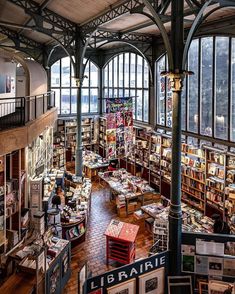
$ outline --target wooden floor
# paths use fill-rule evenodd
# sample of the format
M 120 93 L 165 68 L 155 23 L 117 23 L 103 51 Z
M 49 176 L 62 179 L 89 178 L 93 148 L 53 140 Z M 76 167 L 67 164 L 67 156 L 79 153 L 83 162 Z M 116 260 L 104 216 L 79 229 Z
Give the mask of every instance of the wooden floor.
M 109 266 L 106 266 L 105 253 L 105 238 L 104 233 L 109 223 L 112 218 L 119 219 L 117 216 L 115 206 L 109 199 L 110 192 L 109 188 L 102 188 L 96 183 L 93 187 L 91 199 L 91 209 L 86 236 L 86 241 L 76 247 L 72 251 L 72 261 L 71 266 L 72 270 L 72 274 L 70 279 L 64 290 L 64 294 L 78 294 L 78 272 L 86 261 L 93 276 L 98 275 L 122 265 L 111 261 L 110 262 Z M 149 249 L 152 245 L 152 235 L 146 231 L 143 233 L 138 234 L 136 245 L 136 259 L 147 257 Z M 120 220 L 127 222 L 134 222 L 133 216 L 129 216 L 128 218 L 123 218 Z

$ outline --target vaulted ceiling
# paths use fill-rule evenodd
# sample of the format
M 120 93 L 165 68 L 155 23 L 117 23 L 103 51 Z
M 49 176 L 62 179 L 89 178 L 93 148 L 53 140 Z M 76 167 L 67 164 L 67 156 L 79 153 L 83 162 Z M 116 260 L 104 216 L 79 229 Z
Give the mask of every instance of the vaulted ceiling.
M 145 6 L 145 0 L 123 0 L 121 1 L 113 0 L 26 0 L 0 0 L 0 46 L 7 48 L 12 46 L 22 51 L 33 50 L 38 50 L 43 46 L 47 46 L 55 44 L 59 42 L 66 47 L 72 46 L 77 31 L 82 32 L 83 38 L 87 38 L 95 29 L 99 29 L 94 34 L 89 46 L 98 47 L 107 40 L 125 40 L 131 42 L 151 42 L 152 38 L 160 38 L 161 34 L 159 30 L 152 20 L 146 15 L 151 13 Z M 208 16 L 200 27 L 199 31 L 201 34 L 222 33 L 235 34 L 235 9 L 231 7 L 235 4 L 235 0 L 217 0 L 211 2 L 203 14 Z M 152 5 L 162 21 L 167 32 L 170 33 L 171 24 L 170 20 L 171 14 L 171 0 L 148 0 Z M 190 28 L 205 0 L 184 0 L 184 26 L 186 30 Z

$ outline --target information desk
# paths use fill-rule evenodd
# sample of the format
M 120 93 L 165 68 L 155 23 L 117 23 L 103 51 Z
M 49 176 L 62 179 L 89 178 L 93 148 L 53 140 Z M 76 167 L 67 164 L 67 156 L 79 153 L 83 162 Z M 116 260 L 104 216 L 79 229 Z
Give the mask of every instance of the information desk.
M 122 222 L 118 220 L 112 219 L 108 227 L 105 232 L 106 240 L 106 262 L 108 265 L 110 259 L 115 260 L 119 262 L 124 264 L 128 264 L 135 261 L 135 242 L 139 228 L 139 226 L 127 223 Z

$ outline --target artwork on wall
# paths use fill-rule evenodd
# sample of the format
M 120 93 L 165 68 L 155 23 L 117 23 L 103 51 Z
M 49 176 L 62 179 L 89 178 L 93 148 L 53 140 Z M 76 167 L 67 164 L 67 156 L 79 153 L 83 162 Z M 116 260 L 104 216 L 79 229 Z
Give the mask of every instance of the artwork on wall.
M 0 73 L 0 94 L 6 93 L 5 92 L 5 75 L 1 75 Z
M 136 294 L 136 280 L 134 279 L 132 279 L 127 281 L 116 285 L 107 289 L 107 293 L 110 294 Z M 140 293 L 142 293 L 141 291 Z
M 6 93 L 11 93 L 11 76 L 7 75 L 6 78 Z
M 132 98 L 119 98 L 107 99 L 106 104 L 106 109 L 107 129 L 106 133 L 107 137 L 107 158 L 111 159 L 112 158 L 122 157 L 126 154 L 132 149 L 130 147 L 133 143 L 133 111 Z
M 164 268 L 160 268 L 156 270 L 155 270 L 140 276 L 139 279 L 139 293 L 146 294 L 164 294 L 164 281 L 165 279 Z

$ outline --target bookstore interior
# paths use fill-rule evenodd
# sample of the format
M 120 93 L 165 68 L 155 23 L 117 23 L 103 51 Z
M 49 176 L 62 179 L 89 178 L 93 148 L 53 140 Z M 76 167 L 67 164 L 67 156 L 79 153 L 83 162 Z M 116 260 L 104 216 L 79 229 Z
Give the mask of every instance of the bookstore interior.
M 35 294 L 168 294 L 235 294 L 235 8 L 234 0 L 196 0 L 86 1 L 63 1 L 53 0 L 21 1 L 7 0 L 0 3 L 0 134 L 0 293 Z

